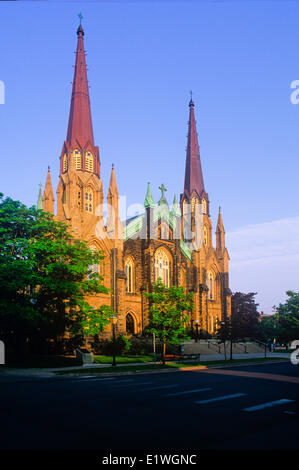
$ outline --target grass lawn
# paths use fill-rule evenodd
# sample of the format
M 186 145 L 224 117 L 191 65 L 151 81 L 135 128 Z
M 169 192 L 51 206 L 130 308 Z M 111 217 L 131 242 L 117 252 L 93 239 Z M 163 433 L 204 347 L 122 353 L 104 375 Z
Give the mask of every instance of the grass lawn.
M 120 364 L 129 363 L 139 363 L 150 362 L 154 361 L 152 356 L 147 356 L 129 355 L 127 356 L 117 356 L 116 358 L 116 362 Z M 100 355 L 98 356 L 94 356 L 94 363 L 99 364 L 111 364 L 114 357 L 110 356 Z

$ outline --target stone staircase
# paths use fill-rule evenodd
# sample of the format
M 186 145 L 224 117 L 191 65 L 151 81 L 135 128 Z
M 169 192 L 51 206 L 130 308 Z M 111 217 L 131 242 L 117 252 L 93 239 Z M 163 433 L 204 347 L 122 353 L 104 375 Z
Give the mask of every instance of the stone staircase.
M 206 340 L 201 340 L 203 339 L 197 341 L 193 340 L 184 343 L 184 354 L 196 354 L 207 355 L 224 354 L 224 343 L 218 343 L 216 339 Z M 262 345 L 252 342 L 244 342 L 240 343 L 233 343 L 233 354 L 256 353 L 264 353 L 265 349 Z M 230 343 L 228 340 L 226 343 L 226 351 L 228 355 L 230 348 Z

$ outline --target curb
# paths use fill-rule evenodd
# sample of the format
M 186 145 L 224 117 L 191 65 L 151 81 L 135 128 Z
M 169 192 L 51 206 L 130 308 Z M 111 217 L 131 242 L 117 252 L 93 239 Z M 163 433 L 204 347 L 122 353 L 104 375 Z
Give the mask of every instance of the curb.
M 144 371 L 140 370 L 114 373 L 116 372 L 95 373 L 91 375 L 94 377 L 113 377 L 128 375 L 149 374 L 166 373 L 181 372 L 212 369 L 218 369 L 226 368 L 247 366 L 256 365 L 263 365 L 271 363 L 273 361 L 265 361 L 261 362 L 240 363 L 232 364 L 224 364 L 208 366 L 204 365 L 200 366 L 177 368 L 172 368 L 160 370 L 152 370 Z M 72 374 L 70 373 L 68 374 L 56 374 L 55 377 L 59 377 L 63 378 L 68 377 L 84 377 L 84 375 L 80 373 L 76 373 Z M 278 363 L 289 362 L 289 360 L 284 359 L 280 360 L 274 360 L 273 363 Z

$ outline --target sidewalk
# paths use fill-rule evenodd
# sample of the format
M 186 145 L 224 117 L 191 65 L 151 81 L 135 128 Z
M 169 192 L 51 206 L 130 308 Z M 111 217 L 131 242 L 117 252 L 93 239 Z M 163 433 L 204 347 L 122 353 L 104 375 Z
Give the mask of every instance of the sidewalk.
M 56 372 L 61 371 L 69 371 L 81 369 L 83 370 L 93 368 L 95 369 L 100 368 L 105 368 L 109 367 L 109 364 L 90 364 L 83 366 L 75 366 L 55 368 L 32 368 L 22 369 L 10 368 L 4 369 L 0 368 L 0 375 L 27 376 L 32 376 L 49 377 L 56 376 Z M 224 354 L 215 354 L 213 355 L 201 355 L 200 362 L 206 362 L 224 360 Z M 249 359 L 264 358 L 264 353 L 247 354 L 233 354 L 233 359 Z M 146 362 L 142 363 L 137 363 L 116 364 L 118 368 L 129 366 L 138 366 L 142 367 L 146 365 L 154 364 L 154 362 Z M 266 357 L 283 358 L 289 360 L 290 354 L 284 353 L 272 353 L 268 352 Z M 112 372 L 114 370 L 110 364 Z M 227 359 L 229 359 L 229 355 L 227 355 Z

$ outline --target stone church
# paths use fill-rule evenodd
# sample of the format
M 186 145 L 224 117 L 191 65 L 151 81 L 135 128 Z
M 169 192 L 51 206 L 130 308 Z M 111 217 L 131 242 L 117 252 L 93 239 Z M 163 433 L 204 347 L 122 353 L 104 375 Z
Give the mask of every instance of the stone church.
M 63 144 L 60 156 L 60 174 L 56 194 L 57 205 L 56 220 L 66 222 L 77 237 L 87 241 L 91 249 L 104 251 L 105 262 L 92 268 L 104 277 L 104 285 L 110 289 L 110 295 L 98 295 L 89 299 L 91 305 L 97 307 L 104 304 L 110 304 L 118 316 L 116 328 L 119 334 L 137 334 L 142 332 L 148 321 L 148 304 L 143 292 L 151 290 L 152 283 L 160 277 L 165 285 L 183 286 L 186 290 L 194 292 L 194 309 L 191 315 L 190 326 L 211 333 L 215 331 L 216 321 L 230 315 L 231 305 L 231 292 L 229 288 L 229 257 L 225 242 L 225 232 L 220 208 L 216 230 L 216 249 L 212 244 L 212 226 L 209 209 L 209 197 L 204 184 L 192 97 L 189 103 L 189 117 L 184 186 L 179 202 L 175 197 L 170 207 L 165 196 L 165 186 L 161 185 L 161 198 L 156 204 L 153 199 L 149 182 L 145 192 L 144 213 L 122 221 L 119 212 L 119 196 L 115 172 L 113 164 L 108 192 L 105 201 L 101 177 L 99 148 L 94 140 L 84 46 L 84 31 L 80 23 L 77 33 L 77 47 L 69 117 L 66 139 Z M 39 194 L 38 207 L 54 214 L 54 196 L 49 167 L 44 191 Z M 108 210 L 107 217 L 104 223 L 103 204 L 107 201 Z M 194 243 L 194 235 L 200 232 L 199 243 Z M 111 324 L 105 334 L 111 334 Z M 187 218 L 190 223 L 183 224 Z

